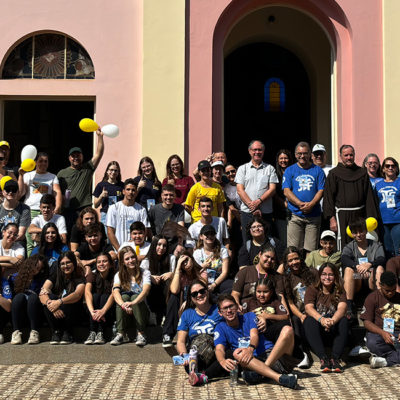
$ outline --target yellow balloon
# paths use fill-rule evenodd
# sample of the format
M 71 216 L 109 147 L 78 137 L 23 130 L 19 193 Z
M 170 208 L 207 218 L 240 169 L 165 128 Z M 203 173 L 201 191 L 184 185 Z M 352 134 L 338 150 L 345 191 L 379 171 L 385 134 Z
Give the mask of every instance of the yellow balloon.
M 367 229 L 369 232 L 373 231 L 377 228 L 378 224 L 377 220 L 375 218 L 371 217 L 370 217 L 366 219 L 366 225 Z
M 11 180 L 13 179 L 9 176 L 5 176 L 1 178 L 0 182 L 0 186 L 1 190 L 4 190 L 4 186 L 7 181 Z
M 35 169 L 36 165 L 35 161 L 31 159 L 26 159 L 21 163 L 21 167 L 25 172 L 29 172 Z
M 79 122 L 79 126 L 82 131 L 87 132 L 93 132 L 99 129 L 99 125 L 93 120 L 89 118 L 84 118 Z
M 353 239 L 354 238 L 349 226 L 347 226 L 346 231 L 347 235 L 351 238 Z

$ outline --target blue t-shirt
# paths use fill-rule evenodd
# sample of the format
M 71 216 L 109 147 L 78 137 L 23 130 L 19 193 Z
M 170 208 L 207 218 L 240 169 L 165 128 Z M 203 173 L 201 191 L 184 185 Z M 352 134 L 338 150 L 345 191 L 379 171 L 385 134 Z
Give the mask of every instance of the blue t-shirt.
M 377 194 L 379 200 L 379 204 L 382 220 L 384 224 L 391 224 L 400 223 L 400 178 L 398 178 L 393 182 L 386 182 L 383 180 L 376 182 L 375 186 L 375 190 Z
M 25 294 L 34 293 L 38 294 L 39 295 L 41 289 L 45 281 L 45 279 L 41 278 L 37 278 L 33 277 L 32 281 L 27 289 L 25 289 Z M 15 281 L 18 275 L 18 273 L 13 273 L 9 278 L 10 288 L 11 286 L 12 291 L 15 295 L 14 289 L 15 285 Z
M 69 249 L 67 245 L 63 244 L 61 249 L 59 250 L 51 249 L 47 249 L 45 253 L 45 257 L 47 258 L 49 267 L 51 267 L 54 262 L 58 261 L 59 257 L 60 257 L 61 253 L 68 251 Z M 32 250 L 31 256 L 39 253 L 39 245 Z
M 250 333 L 251 329 L 257 329 L 256 316 L 253 312 L 249 312 L 243 315 L 238 315 L 239 321 L 239 325 L 236 327 L 231 327 L 224 321 L 218 324 L 215 329 L 214 336 L 214 345 L 222 344 L 226 349 L 229 348 L 233 351 L 240 347 L 244 347 L 239 345 L 239 339 L 244 342 L 248 342 L 246 348 L 250 342 Z M 273 343 L 265 339 L 264 335 L 259 335 L 259 343 L 257 347 L 254 351 L 254 356 L 258 356 L 262 354 L 267 350 L 273 347 Z
M 12 299 L 12 293 L 11 288 L 9 282 L 6 278 L 2 277 L 1 280 L 1 294 L 3 298 L 8 299 Z
M 372 187 L 375 188 L 376 184 L 379 182 L 383 181 L 385 180 L 381 177 L 369 177 Z
M 324 189 L 325 181 L 325 175 L 323 171 L 320 167 L 313 164 L 308 168 L 306 169 L 299 167 L 297 163 L 288 167 L 285 171 L 283 176 L 282 187 L 283 191 L 286 188 L 290 189 L 299 200 L 305 202 L 310 202 L 315 196 L 317 192 Z M 304 217 L 315 217 L 321 215 L 321 210 L 320 201 L 316 204 L 310 213 L 305 214 L 295 205 L 288 201 L 288 209 L 297 216 Z
M 200 334 L 206 333 L 212 335 L 217 324 L 223 321 L 223 318 L 219 315 L 217 305 L 212 305 L 208 312 L 203 316 L 199 315 L 194 309 L 188 309 L 184 311 L 179 321 L 177 329 L 179 331 L 187 331 L 190 339 Z

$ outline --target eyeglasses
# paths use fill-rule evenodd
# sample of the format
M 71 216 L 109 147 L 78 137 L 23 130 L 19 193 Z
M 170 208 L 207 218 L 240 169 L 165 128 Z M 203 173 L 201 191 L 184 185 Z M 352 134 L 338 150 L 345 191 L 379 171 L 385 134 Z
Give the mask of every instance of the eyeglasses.
M 250 228 L 252 231 L 264 229 L 265 228 L 261 225 L 256 225 L 258 226 L 253 226 Z
M 66 261 L 68 262 L 64 262 L 60 263 L 60 266 L 67 266 L 73 264 L 73 262 L 71 261 Z
M 334 274 L 323 273 L 322 272 L 321 277 L 330 277 L 328 278 L 334 277 Z
M 297 152 L 296 155 L 299 156 L 306 156 L 310 154 L 307 152 Z
M 366 164 L 370 166 L 375 165 L 380 165 L 376 162 L 367 162 Z
M 236 170 L 228 170 L 230 171 L 226 171 L 227 176 L 228 175 L 235 174 L 236 172 Z
M 324 152 L 320 151 L 316 151 L 318 152 L 313 152 L 313 155 L 316 157 L 322 157 L 324 154 Z
M 229 305 L 222 308 L 220 308 L 221 313 L 222 312 L 225 312 L 229 310 L 232 310 L 236 308 L 236 304 L 233 303 Z
M 207 167 L 200 169 L 200 173 L 201 172 L 211 171 L 211 167 Z
M 109 172 L 114 172 L 118 173 L 119 172 L 118 169 L 109 169 Z
M 197 291 L 191 292 L 191 294 L 190 294 L 192 298 L 197 298 L 198 295 L 202 295 L 202 296 L 206 294 L 207 292 L 208 291 L 204 288 Z
M 393 164 L 386 164 L 385 163 L 384 168 L 390 169 L 394 169 L 397 167 Z

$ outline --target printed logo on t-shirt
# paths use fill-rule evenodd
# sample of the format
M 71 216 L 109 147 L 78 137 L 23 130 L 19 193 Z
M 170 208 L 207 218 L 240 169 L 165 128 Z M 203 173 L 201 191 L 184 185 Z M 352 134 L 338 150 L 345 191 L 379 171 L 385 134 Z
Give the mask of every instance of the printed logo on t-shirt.
M 199 334 L 203 334 L 205 333 L 209 334 L 212 334 L 214 329 L 215 323 L 214 321 L 206 319 L 194 324 L 192 329 L 196 331 L 198 335 Z
M 280 304 L 279 309 L 279 310 L 283 312 L 287 312 L 287 311 L 283 304 Z
M 215 331 L 214 334 L 214 340 L 216 340 L 220 337 L 220 333 L 217 331 Z
M 365 313 L 366 312 L 366 308 L 364 305 L 362 308 L 361 315 Z
M 296 180 L 299 184 L 299 188 L 298 190 L 299 192 L 304 191 L 311 191 L 312 188 L 314 184 L 315 178 L 311 175 L 305 174 L 307 175 L 301 175 L 296 178 Z

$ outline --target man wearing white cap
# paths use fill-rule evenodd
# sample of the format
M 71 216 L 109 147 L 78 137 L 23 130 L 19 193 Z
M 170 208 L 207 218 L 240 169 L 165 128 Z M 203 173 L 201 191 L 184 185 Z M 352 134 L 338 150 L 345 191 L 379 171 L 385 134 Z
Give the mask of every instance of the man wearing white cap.
M 324 145 L 320 144 L 316 144 L 313 146 L 312 153 L 312 160 L 314 164 L 320 167 L 324 171 L 325 175 L 326 176 L 327 176 L 329 172 L 333 167 L 332 165 L 328 165 L 326 164 L 327 156 L 326 150 Z

